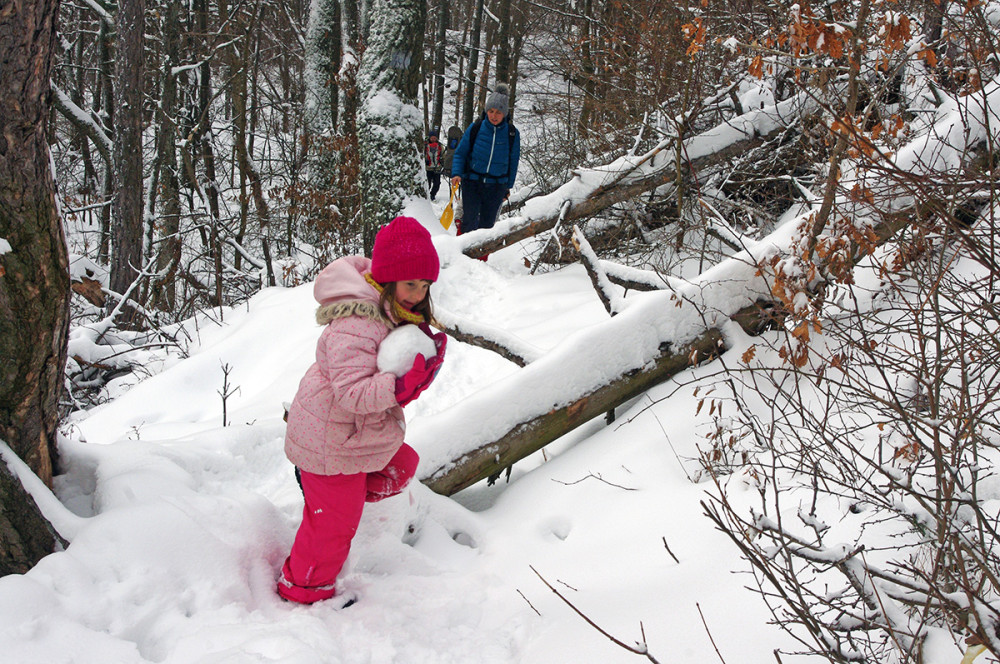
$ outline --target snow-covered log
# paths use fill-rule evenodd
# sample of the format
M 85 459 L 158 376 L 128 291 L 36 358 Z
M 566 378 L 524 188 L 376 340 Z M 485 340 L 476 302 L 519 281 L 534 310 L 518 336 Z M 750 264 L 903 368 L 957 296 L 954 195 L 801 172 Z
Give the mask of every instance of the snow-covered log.
M 582 232 L 578 226 L 574 226 L 573 230 L 572 241 L 580 255 L 583 264 L 598 296 L 608 313 L 613 316 L 624 306 L 622 298 L 615 293 L 611 287 L 612 283 L 601 267 L 599 259 Z
M 494 327 L 468 320 L 436 307 L 435 326 L 459 341 L 495 352 L 522 368 L 542 355 L 541 350 L 516 337 Z
M 715 355 L 723 345 L 721 334 L 716 330 L 710 330 L 693 342 L 678 349 L 668 346 L 663 354 L 650 366 L 623 376 L 561 408 L 555 409 L 519 424 L 494 442 L 471 451 L 433 471 L 422 482 L 439 494 L 450 495 L 494 474 L 533 453 L 568 432 L 692 366 Z
M 710 328 L 691 341 L 678 345 L 664 343 L 653 360 L 641 367 L 625 371 L 607 383 L 574 398 L 569 402 L 518 422 L 493 440 L 441 463 L 431 456 L 431 463 L 438 463 L 435 467 L 425 470 L 430 464 L 424 464 L 420 473 L 423 483 L 439 494 L 451 495 L 492 475 L 535 452 L 568 432 L 638 396 L 680 372 L 712 358 L 725 348 L 724 335 L 718 328 Z M 733 318 L 750 334 L 757 334 L 773 320 L 768 308 L 754 304 L 734 314 Z M 526 373 L 533 368 L 541 369 L 558 360 L 547 356 L 514 377 L 514 390 L 522 394 L 534 394 L 540 386 L 531 384 L 532 378 Z M 470 413 L 478 409 L 476 394 L 458 407 L 471 406 L 465 410 L 466 416 L 479 417 Z M 611 356 L 610 349 L 595 337 L 596 351 Z M 483 421 L 483 431 L 491 431 L 495 415 Z M 419 422 L 415 424 L 418 439 L 431 432 L 419 426 Z M 495 411 L 503 411 L 496 402 L 482 405 Z M 448 417 L 439 417 L 436 423 L 449 428 Z M 572 367 L 562 365 L 559 370 L 572 373 Z M 620 321 L 623 317 L 614 317 L 611 321 Z M 565 392 L 573 392 L 571 385 Z M 516 405 L 508 401 L 505 406 Z

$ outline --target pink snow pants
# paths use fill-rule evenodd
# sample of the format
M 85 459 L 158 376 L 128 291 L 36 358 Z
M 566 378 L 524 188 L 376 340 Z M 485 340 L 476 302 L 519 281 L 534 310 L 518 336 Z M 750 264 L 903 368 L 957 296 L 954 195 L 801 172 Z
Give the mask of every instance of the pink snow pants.
M 305 500 L 302 522 L 297 532 L 290 554 L 284 563 L 277 587 L 278 594 L 287 600 L 307 604 L 333 597 L 336 593 L 335 581 L 347 558 L 352 540 L 359 525 L 365 502 L 375 502 L 397 494 L 402 491 L 415 474 L 419 459 L 417 454 L 410 446 L 403 444 L 384 469 L 376 472 L 345 475 L 321 475 L 300 471 L 300 481 Z

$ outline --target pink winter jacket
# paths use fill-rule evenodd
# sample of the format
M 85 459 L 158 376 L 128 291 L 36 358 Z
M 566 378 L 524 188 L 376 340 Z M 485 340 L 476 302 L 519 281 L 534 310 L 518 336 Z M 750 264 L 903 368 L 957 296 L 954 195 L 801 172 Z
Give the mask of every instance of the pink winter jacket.
M 314 285 L 314 295 L 320 304 L 316 314 L 317 322 L 326 325 L 317 342 L 316 359 L 302 379 L 289 411 L 285 443 L 286 456 L 295 466 L 310 473 L 328 475 L 378 471 L 383 469 L 404 441 L 404 414 L 395 397 L 395 375 L 378 371 L 376 362 L 379 345 L 388 334 L 392 324 L 379 314 L 377 291 L 363 278 L 370 270 L 370 259 L 352 256 L 335 260 L 320 273 Z

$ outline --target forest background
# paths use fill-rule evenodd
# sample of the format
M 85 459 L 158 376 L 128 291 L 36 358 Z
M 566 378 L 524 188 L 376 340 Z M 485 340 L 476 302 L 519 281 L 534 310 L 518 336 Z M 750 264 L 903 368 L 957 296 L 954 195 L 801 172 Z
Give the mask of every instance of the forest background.
M 61 2 L 9 3 L 3 17 L 5 135 L 0 253 L 4 260 L 0 351 L 7 362 L 0 402 L 0 435 L 44 482 L 52 482 L 60 420 L 109 400 L 108 384 L 143 369 L 140 350 L 178 345 L 177 323 L 246 301 L 264 287 L 305 284 L 331 257 L 368 251 L 378 225 L 426 194 L 419 148 L 428 129 L 471 123 L 497 81 L 509 82 L 525 158 L 505 218 L 493 232 L 465 238 L 459 248 L 471 258 L 540 236 L 524 253 L 532 273 L 583 260 L 612 320 L 628 308 L 616 288 L 670 293 L 696 307 L 704 333 L 662 340 L 660 353 L 559 401 L 560 424 L 529 418 L 519 424 L 545 433 L 511 442 L 514 458 L 438 488 L 446 494 L 501 470 L 574 426 L 579 412 L 609 412 L 644 388 L 733 345 L 726 320 L 767 341 L 788 372 L 756 371 L 754 345 L 719 379 L 726 395 L 704 401 L 720 424 L 701 461 L 715 482 L 737 470 L 760 479 L 761 512 L 733 510 L 723 489 L 706 510 L 751 562 L 778 621 L 831 661 L 920 660 L 928 628 L 945 629 L 965 648 L 999 653 L 996 491 L 989 463 L 997 443 L 995 164 L 998 7 L 990 2 L 860 0 L 817 3 L 711 1 L 681 5 L 659 2 L 480 0 L 449 4 L 406 0 L 283 2 Z M 814 492 L 864 513 L 898 538 L 871 560 L 871 547 L 826 548 L 823 523 L 810 511 L 800 515 L 809 537 L 768 516 L 783 472 L 795 475 Z M 498 332 L 445 321 L 449 333 L 527 365 L 533 360 Z M 35 546 L 4 547 L 13 571 L 24 570 L 59 537 L 42 527 Z M 738 306 L 715 299 L 711 267 L 728 266 L 723 273 L 740 284 Z M 875 284 L 857 282 L 859 265 L 877 274 Z M 3 501 L 21 506 L 15 481 Z M 831 572 L 843 581 L 833 593 L 825 580 Z M 740 415 L 721 417 L 723 400 Z

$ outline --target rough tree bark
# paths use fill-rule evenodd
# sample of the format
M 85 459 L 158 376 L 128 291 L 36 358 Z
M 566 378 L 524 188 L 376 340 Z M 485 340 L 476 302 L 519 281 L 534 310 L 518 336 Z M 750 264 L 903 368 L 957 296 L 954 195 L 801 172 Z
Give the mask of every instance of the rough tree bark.
M 117 23 L 118 29 L 118 47 L 116 65 L 117 84 L 114 91 L 115 100 L 114 143 L 114 175 L 115 191 L 112 204 L 114 215 L 110 278 L 110 289 L 123 296 L 139 276 L 142 266 L 142 235 L 144 212 L 143 195 L 142 119 L 144 70 L 143 59 L 145 0 L 130 0 L 119 4 Z M 121 324 L 130 325 L 135 324 L 136 313 L 133 307 L 124 307 L 119 318 Z M 117 299 L 112 298 L 107 305 L 112 309 L 117 305 Z
M 11 574 L 22 574 L 28 571 L 42 558 L 55 550 L 57 542 L 65 547 L 66 542 L 59 537 L 40 511 L 36 503 L 17 477 L 0 458 L 0 576 Z
M 13 8 L 8 4 L 0 13 L 0 157 L 0 358 L 0 437 L 45 482 L 51 485 L 53 453 L 57 434 L 59 396 L 62 390 L 69 316 L 69 281 L 67 247 L 57 210 L 46 130 L 51 101 L 49 85 L 58 4 L 57 0 L 25 0 Z M 47 524 L 6 464 L 0 459 L 0 574 L 24 571 L 53 550 L 55 540 Z

